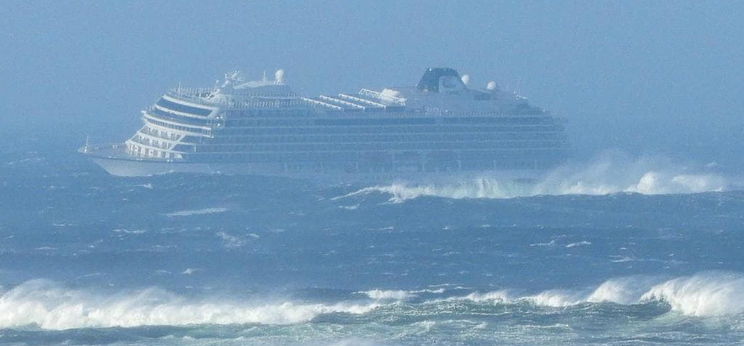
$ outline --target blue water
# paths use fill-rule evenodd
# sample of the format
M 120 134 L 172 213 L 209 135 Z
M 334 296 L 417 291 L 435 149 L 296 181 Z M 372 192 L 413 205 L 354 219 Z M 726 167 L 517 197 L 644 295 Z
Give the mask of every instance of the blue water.
M 433 344 L 727 344 L 744 342 L 744 193 L 736 190 L 729 179 L 709 171 L 694 172 L 665 163 L 659 167 L 640 159 L 627 164 L 601 162 L 561 171 L 537 187 L 512 187 L 488 179 L 413 186 L 409 184 L 320 186 L 292 180 L 256 177 L 172 175 L 141 178 L 114 178 L 70 150 L 16 147 L 0 153 L 0 343 L 43 344 Z

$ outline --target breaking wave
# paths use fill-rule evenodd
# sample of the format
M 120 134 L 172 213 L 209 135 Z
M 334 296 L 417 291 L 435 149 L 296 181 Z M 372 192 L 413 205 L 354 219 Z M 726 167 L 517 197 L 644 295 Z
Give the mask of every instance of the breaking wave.
M 678 278 L 670 280 L 655 286 L 642 296 L 642 300 L 660 300 L 670 304 L 673 310 L 679 311 L 686 315 L 699 316 L 726 315 L 738 314 L 744 312 L 744 276 L 730 273 L 719 273 Z
M 376 289 L 365 291 L 355 292 L 357 293 L 365 295 L 371 299 L 380 300 L 406 300 L 417 297 L 421 294 L 440 294 L 445 292 L 445 289 L 441 288 L 436 289 L 408 290 L 384 290 Z
M 432 184 L 409 183 L 403 182 L 367 187 L 337 198 L 342 198 L 373 193 L 383 193 L 391 195 L 390 202 L 398 203 L 424 196 L 431 196 L 458 199 L 469 198 L 508 198 L 544 195 L 604 195 L 616 193 L 661 194 L 678 194 L 723 191 L 730 187 L 728 180 L 721 175 L 711 171 L 713 166 L 698 168 L 685 167 L 665 159 L 653 158 L 630 159 L 620 154 L 606 154 L 590 163 L 567 165 L 552 170 L 534 182 L 526 183 L 517 183 L 494 176 L 481 176 L 476 178 L 460 179 L 454 177 L 448 181 L 442 181 Z
M 0 328 L 10 328 L 28 326 L 36 326 L 43 329 L 60 330 L 77 328 L 128 327 L 152 325 L 169 325 L 173 326 L 211 324 L 290 324 L 306 322 L 321 314 L 332 313 L 342 313 L 361 314 L 376 308 L 379 304 L 373 302 L 364 304 L 343 303 L 331 304 L 315 304 L 284 301 L 272 303 L 261 302 L 253 303 L 201 300 L 193 301 L 161 289 L 153 288 L 110 296 L 79 290 L 67 289 L 47 280 L 31 280 L 11 289 L 0 296 Z
M 371 299 L 380 300 L 403 300 L 408 299 L 415 296 L 414 292 L 403 290 L 383 290 L 375 289 L 370 291 L 358 292 L 364 294 Z
M 503 304 L 526 303 L 547 307 L 565 307 L 589 303 L 612 303 L 626 305 L 659 302 L 668 304 L 672 310 L 684 315 L 705 317 L 710 316 L 735 315 L 744 313 L 744 275 L 738 273 L 718 272 L 704 272 L 689 276 L 680 277 L 669 280 L 651 277 L 634 276 L 607 280 L 592 290 L 575 291 L 554 289 L 545 291 L 532 295 L 512 295 L 507 291 L 503 290 L 481 293 L 472 293 L 465 296 L 445 298 L 431 302 L 460 300 L 478 303 L 489 302 Z
M 366 295 L 370 299 L 342 301 L 334 303 L 315 303 L 265 300 L 250 302 L 187 298 L 158 288 L 153 288 L 110 295 L 66 288 L 47 280 L 32 280 L 5 291 L 0 297 L 0 329 L 34 326 L 44 329 L 59 330 L 78 328 L 133 327 L 157 325 L 181 326 L 196 325 L 257 324 L 278 325 L 306 323 L 323 314 L 342 313 L 358 315 L 379 311 L 383 313 L 395 313 L 396 309 L 384 309 L 402 303 L 423 308 L 434 306 L 434 311 L 443 311 L 437 306 L 454 302 L 468 302 L 476 304 L 525 304 L 539 308 L 565 308 L 582 304 L 613 303 L 623 305 L 662 303 L 668 305 L 670 310 L 685 316 L 708 317 L 744 314 L 744 275 L 738 273 L 718 272 L 704 272 L 698 274 L 670 279 L 637 276 L 609 279 L 593 289 L 580 290 L 552 289 L 533 294 L 514 294 L 508 290 L 484 292 L 471 292 L 465 295 L 446 296 L 451 293 L 444 289 L 407 290 L 375 290 L 355 292 Z M 441 298 L 423 300 L 415 298 L 423 294 L 437 296 Z
M 165 214 L 166 216 L 171 217 L 182 217 L 187 216 L 202 215 L 222 213 L 229 211 L 227 208 L 223 208 L 207 208 L 195 210 L 187 210 L 177 211 Z

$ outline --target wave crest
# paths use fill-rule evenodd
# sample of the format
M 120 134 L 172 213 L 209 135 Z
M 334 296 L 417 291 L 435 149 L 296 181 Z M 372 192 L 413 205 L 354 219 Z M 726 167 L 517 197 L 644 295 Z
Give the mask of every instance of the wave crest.
M 108 296 L 82 291 L 62 288 L 52 282 L 44 280 L 32 280 L 15 287 L 0 296 L 0 328 L 9 328 L 35 325 L 43 329 L 61 330 L 74 328 L 107 327 L 131 327 L 149 325 L 244 324 L 248 323 L 271 324 L 290 324 L 306 322 L 321 314 L 332 313 L 342 313 L 361 314 L 380 306 L 376 303 L 362 304 L 339 303 L 335 304 L 312 304 L 291 302 L 263 303 L 253 304 L 238 302 L 216 301 L 193 301 L 158 288 L 151 288 L 133 292 Z
M 253 302 L 187 298 L 158 288 L 153 288 L 107 295 L 89 291 L 68 289 L 46 280 L 31 280 L 6 291 L 0 295 L 0 329 L 34 326 L 44 329 L 58 330 L 81 328 L 132 327 L 154 325 L 178 326 L 212 324 L 271 324 L 278 325 L 310 322 L 319 315 L 332 313 L 365 314 L 382 307 L 401 304 L 428 306 L 456 302 L 470 302 L 474 304 L 527 304 L 538 307 L 553 308 L 565 308 L 582 304 L 612 303 L 625 305 L 664 302 L 671 310 L 686 316 L 708 317 L 744 314 L 744 275 L 738 273 L 704 272 L 698 274 L 670 279 L 637 276 L 611 279 L 590 290 L 552 289 L 529 295 L 517 295 L 505 290 L 485 292 L 471 292 L 465 295 L 447 297 L 444 290 L 420 290 L 416 291 L 376 290 L 357 292 L 368 296 L 370 300 L 356 301 L 343 301 L 330 304 L 287 301 Z M 420 301 L 412 300 L 420 294 L 435 295 L 445 294 L 439 299 Z
M 168 217 L 181 217 L 201 215 L 215 214 L 227 212 L 228 208 L 216 207 L 214 208 L 208 208 L 192 210 L 186 210 L 176 211 L 165 214 Z
M 410 291 L 402 290 L 385 290 L 375 289 L 367 291 L 357 292 L 364 294 L 371 299 L 380 300 L 405 300 L 416 296 L 416 294 Z
M 744 275 L 729 273 L 707 273 L 686 277 L 682 277 L 667 281 L 653 287 L 642 296 L 641 300 L 657 300 L 666 302 L 674 309 L 686 315 L 699 316 L 732 315 L 744 313 Z
M 667 303 L 672 310 L 688 316 L 710 316 L 735 315 L 744 313 L 744 275 L 736 273 L 714 272 L 704 272 L 693 275 L 666 280 L 657 277 L 635 276 L 607 280 L 592 290 L 575 290 L 551 289 L 531 295 L 515 296 L 503 290 L 482 293 L 476 292 L 463 296 L 450 297 L 432 301 L 434 303 L 441 301 L 468 301 L 476 303 L 484 302 L 509 304 L 528 303 L 538 306 L 555 308 L 590 303 L 613 303 L 625 305 L 649 303 L 654 301 Z
M 552 170 L 533 183 L 517 183 L 494 176 L 483 176 L 465 179 L 453 177 L 449 180 L 433 184 L 412 184 L 401 182 L 388 185 L 380 185 L 363 188 L 343 196 L 336 197 L 336 199 L 375 193 L 383 193 L 391 195 L 390 202 L 398 203 L 424 196 L 442 197 L 455 199 L 472 198 L 490 198 L 497 199 L 546 195 L 566 195 L 570 194 L 593 195 L 603 195 L 616 193 L 673 194 L 696 193 L 726 190 L 730 184 L 726 178 L 705 168 L 695 169 L 672 163 L 667 159 L 647 158 L 630 159 L 620 154 L 606 154 L 590 163 L 566 165 Z

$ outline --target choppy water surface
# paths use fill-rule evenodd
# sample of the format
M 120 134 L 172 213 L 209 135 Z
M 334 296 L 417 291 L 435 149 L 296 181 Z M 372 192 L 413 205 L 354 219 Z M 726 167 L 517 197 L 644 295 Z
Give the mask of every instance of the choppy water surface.
M 605 160 L 575 168 L 558 170 L 536 186 L 518 188 L 486 178 L 433 185 L 394 184 L 321 187 L 283 179 L 178 175 L 128 179 L 110 177 L 80 157 L 11 150 L 0 157 L 0 343 L 141 344 L 485 344 L 554 344 L 577 343 L 618 344 L 691 343 L 727 344 L 744 342 L 744 196 L 728 179 L 706 170 L 693 171 L 636 160 L 627 165 Z

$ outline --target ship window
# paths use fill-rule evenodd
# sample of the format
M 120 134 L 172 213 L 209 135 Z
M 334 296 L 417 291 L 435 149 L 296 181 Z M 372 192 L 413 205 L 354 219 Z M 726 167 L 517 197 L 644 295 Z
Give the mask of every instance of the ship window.
M 181 104 L 177 103 L 161 98 L 157 103 L 157 105 L 180 112 L 181 112 L 205 116 L 209 115 L 212 111 L 209 109 L 200 108 Z
M 315 125 L 332 125 L 330 126 L 339 125 L 406 125 L 429 124 L 435 124 L 436 122 L 434 118 L 414 118 L 410 119 L 402 118 L 388 118 L 386 119 L 319 119 L 315 121 Z
M 204 126 L 208 124 L 208 121 L 205 119 L 199 119 L 191 118 L 164 111 L 157 108 L 152 108 L 149 112 L 151 115 L 156 116 L 165 120 L 175 121 L 193 125 Z

